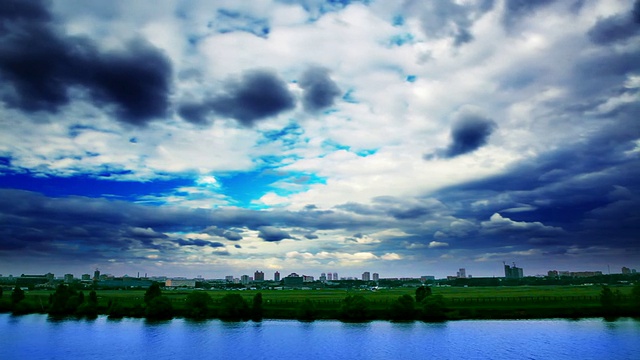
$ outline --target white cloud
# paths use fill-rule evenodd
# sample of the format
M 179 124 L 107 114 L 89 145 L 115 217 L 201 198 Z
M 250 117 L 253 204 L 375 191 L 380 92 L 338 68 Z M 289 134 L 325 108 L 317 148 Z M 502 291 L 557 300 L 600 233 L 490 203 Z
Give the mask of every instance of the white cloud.
M 449 245 L 449 244 L 445 242 L 431 241 L 428 246 L 430 248 L 435 248 L 448 247 Z

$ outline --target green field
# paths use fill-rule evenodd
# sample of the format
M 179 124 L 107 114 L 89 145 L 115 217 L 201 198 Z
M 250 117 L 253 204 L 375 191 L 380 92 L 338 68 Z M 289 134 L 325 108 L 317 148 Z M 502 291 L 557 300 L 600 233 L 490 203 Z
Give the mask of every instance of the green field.
M 432 296 L 442 295 L 448 319 L 483 318 L 528 318 L 601 316 L 602 308 L 600 302 L 602 286 L 515 286 L 511 287 L 432 287 Z M 394 289 L 380 289 L 376 291 L 355 289 L 279 290 L 163 290 L 162 295 L 168 299 L 175 312 L 179 316 L 188 312 L 187 297 L 195 291 L 208 293 L 212 301 L 209 306 L 213 318 L 221 306 L 223 297 L 229 294 L 239 294 L 250 306 L 255 295 L 261 293 L 265 318 L 294 318 L 305 301 L 309 300 L 313 305 L 317 318 L 336 318 L 344 301 L 347 296 L 361 295 L 366 301 L 366 307 L 372 319 L 387 319 L 399 297 L 405 295 L 414 297 L 416 288 L 396 288 Z M 145 290 L 97 290 L 99 313 L 109 314 L 110 308 L 116 303 L 127 310 L 130 316 L 141 316 L 144 312 L 144 300 Z M 33 290 L 26 292 L 26 300 L 32 312 L 46 312 L 53 290 Z M 632 285 L 620 285 L 610 287 L 624 312 L 632 315 L 639 310 L 632 305 Z M 416 303 L 416 311 L 420 311 L 422 305 Z M 84 296 L 90 291 L 84 290 Z

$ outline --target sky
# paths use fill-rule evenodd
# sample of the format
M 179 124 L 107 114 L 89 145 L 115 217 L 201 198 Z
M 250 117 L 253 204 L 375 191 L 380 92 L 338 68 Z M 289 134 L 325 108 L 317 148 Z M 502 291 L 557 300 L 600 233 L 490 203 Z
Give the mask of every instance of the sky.
M 549 270 L 620 272 L 621 266 L 640 267 L 640 1 L 618 0 L 493 0 L 385 1 L 379 0 L 123 1 L 45 1 L 3 0 L 0 9 L 0 275 L 90 273 L 96 268 L 110 274 L 219 278 L 263 271 L 269 280 L 275 271 L 319 276 L 323 271 L 358 277 L 366 270 L 382 277 L 454 276 L 460 267 L 473 276 L 503 276 L 503 262 L 517 264 L 528 275 L 545 274 Z

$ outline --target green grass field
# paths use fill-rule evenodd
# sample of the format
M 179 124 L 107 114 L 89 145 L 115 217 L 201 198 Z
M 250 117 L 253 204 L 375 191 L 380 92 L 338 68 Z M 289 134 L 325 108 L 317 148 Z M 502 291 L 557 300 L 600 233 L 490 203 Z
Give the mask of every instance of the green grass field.
M 576 317 L 599 316 L 601 312 L 600 295 L 602 290 L 602 286 L 519 286 L 512 287 L 432 287 L 432 295 L 443 295 L 448 319 Z M 206 290 L 212 300 L 211 308 L 218 308 L 223 297 L 228 294 L 238 294 L 250 305 L 256 293 L 261 293 L 266 317 L 277 318 L 295 318 L 295 314 L 306 300 L 310 300 L 319 314 L 318 318 L 335 318 L 345 298 L 350 295 L 361 295 L 366 299 L 368 308 L 374 318 L 384 319 L 398 298 L 403 295 L 414 297 L 416 288 L 396 288 L 394 289 L 381 289 L 376 291 L 355 289 L 281 290 Z M 130 309 L 143 309 L 145 290 L 97 290 L 98 304 L 101 313 L 107 313 L 111 305 L 116 303 L 122 307 Z M 188 295 L 195 291 L 205 291 L 181 289 L 177 290 L 164 289 L 161 294 L 169 299 L 177 314 L 187 311 L 186 300 Z M 26 292 L 26 301 L 30 304 L 32 310 L 46 312 L 52 290 L 34 290 Z M 632 286 L 620 286 L 610 287 L 618 296 L 620 305 L 631 310 L 631 294 Z M 84 290 L 85 297 L 90 291 Z M 416 309 L 420 308 L 421 304 L 416 304 Z
M 537 298 L 546 297 L 563 298 L 598 297 L 602 288 L 601 286 L 522 286 L 518 287 L 433 287 L 433 295 L 443 295 L 447 301 L 456 303 L 465 301 L 480 302 L 484 300 L 502 301 L 517 300 L 524 302 L 533 301 Z M 396 300 L 399 296 L 407 294 L 413 296 L 416 288 L 399 288 L 397 289 L 382 289 L 377 291 L 363 290 L 338 290 L 332 289 L 304 290 L 205 290 L 211 296 L 214 303 L 228 293 L 238 293 L 249 302 L 257 292 L 262 293 L 265 304 L 276 303 L 296 303 L 309 299 L 314 302 L 323 303 L 341 302 L 347 295 L 361 295 L 373 303 L 389 303 Z M 100 305 L 106 305 L 109 300 L 130 303 L 142 302 L 145 290 L 97 290 Z M 185 300 L 187 295 L 193 291 L 205 291 L 201 290 L 163 290 L 163 294 L 176 303 Z M 27 298 L 37 298 L 47 301 L 53 290 L 34 290 L 26 292 Z M 619 290 L 622 295 L 630 295 L 632 286 L 615 286 L 612 290 Z

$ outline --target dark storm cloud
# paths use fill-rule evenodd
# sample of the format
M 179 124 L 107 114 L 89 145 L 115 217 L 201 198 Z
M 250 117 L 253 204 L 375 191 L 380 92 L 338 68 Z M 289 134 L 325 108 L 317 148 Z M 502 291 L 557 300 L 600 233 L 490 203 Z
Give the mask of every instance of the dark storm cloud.
M 324 14 L 341 10 L 353 3 L 367 3 L 372 0 L 333 0 L 329 1 L 323 0 L 276 0 L 286 4 L 293 4 L 301 6 L 309 15 L 310 20 L 316 20 Z
M 496 127 L 495 122 L 487 118 L 473 114 L 464 114 L 458 118 L 452 127 L 451 132 L 452 143 L 448 147 L 445 152 L 445 156 L 449 157 L 453 157 L 474 151 L 483 146 L 487 143 L 489 137 Z
M 237 232 L 218 228 L 214 226 L 212 226 L 203 230 L 202 233 L 223 237 L 231 241 L 237 241 L 242 239 L 243 237 Z
M 314 112 L 331 106 L 334 104 L 334 100 L 342 93 L 336 84 L 329 76 L 328 70 L 320 67 L 311 67 L 305 71 L 299 81 L 299 85 L 303 90 L 303 105 L 306 111 Z
M 259 37 L 266 38 L 270 32 L 270 27 L 267 19 L 256 18 L 240 12 L 224 9 L 218 9 L 215 21 L 210 22 L 207 26 L 210 28 L 214 28 L 220 33 L 225 33 L 237 31 L 242 31 L 254 34 Z
M 405 11 L 408 17 L 418 13 L 421 23 L 421 28 L 424 34 L 430 37 L 439 38 L 449 37 L 453 39 L 456 47 L 472 41 L 473 37 L 471 30 L 473 23 L 485 13 L 493 8 L 494 1 L 490 0 L 480 1 L 475 3 L 463 4 L 448 0 L 426 2 L 420 1 L 408 1 L 405 5 Z
M 602 45 L 624 40 L 634 36 L 640 33 L 640 0 L 636 0 L 632 8 L 627 13 L 614 15 L 600 20 L 589 30 L 588 35 L 589 37 L 594 43 Z
M 264 226 L 259 228 L 259 237 L 266 241 L 271 242 L 275 242 L 280 241 L 286 239 L 293 239 L 290 234 L 282 230 L 272 226 Z
M 503 210 L 527 204 L 531 205 L 529 211 L 507 213 L 511 221 L 524 223 L 518 224 L 504 222 L 496 228 L 504 231 L 504 236 L 513 236 L 513 230 L 545 230 L 540 232 L 519 233 L 519 238 L 529 240 L 542 237 L 544 231 L 554 230 L 547 234 L 566 244 L 599 245 L 606 237 L 608 246 L 618 248 L 637 248 L 638 213 L 635 209 L 640 208 L 640 200 L 636 194 L 640 193 L 640 186 L 636 180 L 640 175 L 640 160 L 632 154 L 637 147 L 636 142 L 640 135 L 640 125 L 636 120 L 640 105 L 616 113 L 618 122 L 588 141 L 568 145 L 563 149 L 550 152 L 516 165 L 501 175 L 440 191 L 436 196 L 455 210 L 455 215 L 485 221 Z M 558 234 L 553 228 L 562 229 L 567 234 Z M 549 228 L 525 223 L 540 223 Z
M 225 245 L 219 242 L 212 242 L 204 240 L 198 239 L 178 239 L 176 242 L 181 246 L 192 246 L 203 247 L 207 246 L 215 248 L 220 248 L 225 246 Z
M 23 249 L 38 256 L 53 256 L 57 258 L 72 258 L 81 252 L 86 255 L 88 260 L 108 258 L 122 259 L 136 257 L 136 251 L 148 249 L 159 251 L 164 258 L 171 257 L 176 249 L 167 233 L 176 232 L 201 232 L 224 237 L 228 240 L 236 241 L 241 239 L 241 235 L 233 229 L 249 229 L 258 231 L 261 238 L 271 242 L 295 238 L 278 226 L 299 228 L 303 234 L 309 235 L 307 239 L 314 238 L 313 232 L 319 229 L 349 229 L 374 228 L 387 225 L 384 221 L 362 218 L 355 218 L 347 214 L 326 210 L 304 210 L 299 212 L 283 211 L 256 211 L 244 209 L 221 209 L 211 210 L 158 207 L 98 198 L 74 197 L 51 198 L 38 193 L 20 190 L 0 189 L 0 256 L 16 256 L 10 249 Z M 184 246 L 218 246 L 216 242 L 203 242 L 199 240 L 183 239 L 176 244 Z
M 170 62 L 163 53 L 149 44 L 140 40 L 131 42 L 121 51 L 102 52 L 91 38 L 65 35 L 56 25 L 45 6 L 45 2 L 41 2 L 7 1 L 0 6 L 0 78 L 3 82 L 0 92 L 0 97 L 7 106 L 28 112 L 43 111 L 54 113 L 71 102 L 70 91 L 74 87 L 85 91 L 98 106 L 112 107 L 118 120 L 141 126 L 151 120 L 166 115 L 172 70 Z
M 12 0 L 1 1 L 0 6 L 0 25 L 2 32 L 6 31 L 10 21 L 34 21 L 38 22 L 43 21 L 49 21 L 51 17 L 45 6 L 49 2 L 36 0 L 30 1 Z
M 509 29 L 515 25 L 523 18 L 534 13 L 538 10 L 557 1 L 555 0 L 505 0 L 505 3 L 503 17 L 503 22 L 506 28 Z
M 212 112 L 220 116 L 236 119 L 244 126 L 252 126 L 256 121 L 277 115 L 282 112 L 295 108 L 294 98 L 287 88 L 287 84 L 273 72 L 268 70 L 252 70 L 244 73 L 241 78 L 227 82 L 226 87 L 221 93 L 200 103 L 186 103 L 181 105 L 178 110 L 181 117 L 188 121 L 199 124 L 208 122 L 206 116 Z
M 450 135 L 451 142 L 446 149 L 440 149 L 434 154 L 425 155 L 425 159 L 430 159 L 436 156 L 441 156 L 447 158 L 451 158 L 468 153 L 472 152 L 485 145 L 493 132 L 497 126 L 494 121 L 472 111 L 464 111 L 457 115 L 452 126 Z
M 334 207 L 338 209 L 362 215 L 379 215 L 384 213 L 384 210 L 368 205 L 352 202 L 348 202 L 350 203 L 341 204 Z

